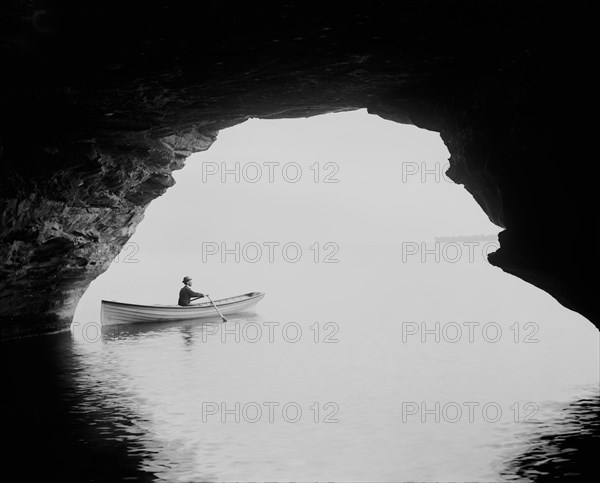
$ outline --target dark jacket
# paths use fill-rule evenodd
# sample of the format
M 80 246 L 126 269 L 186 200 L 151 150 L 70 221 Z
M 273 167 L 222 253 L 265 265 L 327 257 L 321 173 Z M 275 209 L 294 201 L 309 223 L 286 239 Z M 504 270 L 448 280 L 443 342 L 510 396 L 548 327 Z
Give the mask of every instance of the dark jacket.
M 178 305 L 182 306 L 186 306 L 190 305 L 191 297 L 203 297 L 205 296 L 201 293 L 193 291 L 187 284 L 179 291 L 179 298 Z

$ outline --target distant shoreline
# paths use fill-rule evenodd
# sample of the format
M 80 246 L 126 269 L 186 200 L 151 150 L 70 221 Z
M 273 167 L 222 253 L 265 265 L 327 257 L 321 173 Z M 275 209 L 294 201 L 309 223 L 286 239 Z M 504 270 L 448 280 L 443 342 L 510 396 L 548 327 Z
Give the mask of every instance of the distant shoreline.
M 443 236 L 433 238 L 437 242 L 449 242 L 472 241 L 498 241 L 498 236 L 494 234 L 480 234 L 478 235 L 467 235 L 447 236 Z

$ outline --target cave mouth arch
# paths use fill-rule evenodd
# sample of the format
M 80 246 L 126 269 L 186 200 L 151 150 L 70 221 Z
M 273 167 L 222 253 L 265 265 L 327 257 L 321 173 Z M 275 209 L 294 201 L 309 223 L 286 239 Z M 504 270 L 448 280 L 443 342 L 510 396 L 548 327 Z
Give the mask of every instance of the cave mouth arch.
M 437 133 L 385 120 L 362 109 L 298 119 L 269 120 L 253 119 L 222 132 L 208 151 L 188 157 L 185 168 L 173 175 L 178 182 L 147 208 L 144 218 L 111 267 L 119 274 L 102 284 L 109 293 L 104 298 L 123 300 L 116 288 L 127 269 L 138 280 L 129 287 L 135 303 L 154 303 L 139 287 L 149 282 L 159 285 L 157 303 L 171 303 L 182 274 L 191 271 L 202 275 L 209 266 L 212 272 L 197 279 L 196 283 L 216 284 L 222 296 L 269 288 L 237 284 L 236 270 L 246 273 L 253 267 L 268 273 L 275 263 L 288 263 L 298 249 L 300 261 L 339 262 L 335 255 L 349 246 L 394 247 L 398 253 L 423 245 L 438 251 L 436 260 L 429 255 L 428 263 L 439 263 L 440 256 L 451 255 L 452 247 L 440 247 L 435 237 L 462 234 L 476 237 L 485 232 L 490 240 L 475 240 L 476 253 L 467 254 L 469 246 L 454 243 L 466 256 L 485 262 L 485 253 L 497 248 L 495 232 L 499 231 L 477 207 L 470 195 L 446 176 L 448 152 Z M 219 270 L 213 265 L 203 266 L 200 261 L 233 263 L 233 270 Z M 162 261 L 151 274 L 141 275 L 154 257 Z M 96 288 L 96 302 L 98 307 L 100 294 Z M 421 213 L 420 207 L 428 207 L 427 213 Z M 263 279 L 258 272 L 256 283 Z
M 443 277 L 436 271 L 419 275 L 423 266 L 418 257 L 412 264 L 402 263 L 402 254 L 385 252 L 383 247 L 369 248 L 352 255 L 344 244 L 339 253 L 340 263 L 320 266 L 314 263 L 312 251 L 308 263 L 290 263 L 286 266 L 280 258 L 278 263 L 289 269 L 287 276 L 270 263 L 250 264 L 241 253 L 242 260 L 236 264 L 231 254 L 227 256 L 229 263 L 222 263 L 218 256 L 210 258 L 209 263 L 197 263 L 191 270 L 196 282 L 195 288 L 202 291 L 205 280 L 222 288 L 217 290 L 229 289 L 235 276 L 241 278 L 242 290 L 258 288 L 266 290 L 271 301 L 282 297 L 282 292 L 292 292 L 295 296 L 283 299 L 283 304 L 293 308 L 287 313 L 278 308 L 273 311 L 258 311 L 268 322 L 305 319 L 313 322 L 316 315 L 300 308 L 294 303 L 299 292 L 307 292 L 312 311 L 318 310 L 319 320 L 337 320 L 340 325 L 340 347 L 347 344 L 355 350 L 354 358 L 347 358 L 334 351 L 322 351 L 318 357 L 315 343 L 310 347 L 302 347 L 301 353 L 314 354 L 317 361 L 322 365 L 320 375 L 325 380 L 329 374 L 325 367 L 324 353 L 341 365 L 353 367 L 359 360 L 362 365 L 374 360 L 378 364 L 385 360 L 385 370 L 380 368 L 379 373 L 399 375 L 392 368 L 397 359 L 387 358 L 391 354 L 402 354 L 405 359 L 404 370 L 417 373 L 427 384 L 439 389 L 438 384 L 431 384 L 432 380 L 422 374 L 433 368 L 423 363 L 423 358 L 413 357 L 411 350 L 417 347 L 417 354 L 443 353 L 448 359 L 441 357 L 433 371 L 437 375 L 434 379 L 440 385 L 456 386 L 456 378 L 468 387 L 469 398 L 474 388 L 489 387 L 502 392 L 503 397 L 521 398 L 525 394 L 531 399 L 530 387 L 536 387 L 536 401 L 546 401 L 547 395 L 563 397 L 562 386 L 558 381 L 567 385 L 581 382 L 588 383 L 597 365 L 588 363 L 598 351 L 589 350 L 593 343 L 590 334 L 594 330 L 587 324 L 581 324 L 582 318 L 571 313 L 572 319 L 568 318 L 569 312 L 545 294 L 491 266 L 481 256 L 476 265 L 487 274 L 491 273 L 519 290 L 508 295 L 499 293 L 498 286 L 490 283 L 489 279 L 483 278 L 470 282 L 464 279 L 457 279 L 456 275 L 463 271 L 466 279 L 478 272 L 473 269 L 475 264 L 465 263 L 452 263 L 453 260 L 443 260 L 436 264 L 429 254 L 427 267 L 454 269 L 445 274 L 456 278 Z M 251 131 L 246 137 L 245 143 L 240 142 L 238 138 L 232 139 L 227 135 L 248 126 L 250 122 L 220 133 L 220 137 L 208 151 L 188 160 L 185 168 L 174 175 L 178 182 L 164 196 L 152 202 L 157 206 L 164 203 L 163 217 L 154 216 L 150 207 L 146 218 L 129 241 L 137 243 L 137 252 L 127 248 L 121 254 L 118 264 L 112 268 L 132 268 L 128 277 L 126 269 L 115 279 L 107 281 L 105 287 L 119 281 L 133 286 L 130 295 L 141 296 L 140 303 L 144 298 L 154 294 L 135 292 L 135 286 L 146 287 L 149 281 L 159 281 L 159 277 L 166 279 L 172 277 L 158 292 L 168 292 L 162 302 L 172 302 L 173 288 L 182 275 L 182 269 L 169 267 L 178 256 L 188 260 L 192 257 L 201 258 L 193 250 L 185 252 L 186 245 L 197 246 L 198 241 L 192 238 L 194 231 L 187 231 L 180 225 L 188 220 L 193 226 L 202 226 L 203 230 L 217 231 L 217 236 L 201 239 L 219 242 L 223 240 L 234 241 L 239 232 L 223 234 L 224 225 L 231 220 L 231 213 L 235 213 L 241 199 L 245 200 L 244 211 L 254 213 L 257 208 L 248 195 L 264 189 L 270 184 L 253 183 L 243 179 L 243 170 L 238 171 L 240 178 L 236 184 L 236 170 L 232 168 L 224 184 L 218 173 L 210 176 L 206 183 L 202 183 L 202 163 L 216 163 L 219 168 L 222 161 L 232 163 L 251 160 L 259 163 L 276 159 L 282 162 L 290 160 L 279 153 L 265 159 L 257 157 L 248 147 L 248 138 L 256 145 L 274 139 L 288 147 L 291 143 L 276 131 L 263 127 L 264 139 Z M 202 332 L 199 328 L 200 324 L 189 324 L 183 327 L 178 324 L 160 324 L 164 327 L 135 327 L 119 332 L 108 330 L 96 340 L 94 331 L 87 335 L 91 341 L 75 337 L 75 347 L 80 349 L 88 364 L 95 366 L 95 386 L 98 393 L 106 397 L 116 388 L 109 381 L 115 372 L 120 375 L 119 380 L 126 388 L 136 387 L 135 391 L 127 393 L 130 400 L 137 401 L 137 397 L 144 401 L 145 409 L 152 408 L 155 401 L 152 389 L 170 387 L 165 379 L 161 379 L 159 366 L 147 373 L 147 364 L 139 364 L 140 358 L 130 356 L 139 348 L 140 352 L 148 349 L 147 339 L 152 339 L 153 355 L 159 360 L 159 347 L 179 348 L 183 345 L 187 355 L 191 353 L 195 356 L 186 360 L 186 370 L 191 371 L 190 359 L 199 360 L 203 356 L 206 361 L 218 364 L 231 374 L 230 367 L 238 367 L 231 355 L 225 356 L 222 345 L 208 346 L 212 337 L 208 337 L 207 345 L 201 344 Z M 348 313 L 340 313 L 338 301 L 343 301 L 343 291 L 347 294 L 354 288 L 361 302 L 373 303 L 381 308 L 400 287 L 403 297 L 400 310 L 395 314 L 389 310 L 375 311 L 369 308 L 370 318 L 365 317 L 366 313 L 360 311 L 351 318 L 350 324 L 362 319 L 358 326 L 365 335 L 357 342 L 352 337 L 355 333 L 344 318 Z M 137 235 L 142 235 L 146 225 L 160 220 L 163 225 L 157 228 L 168 233 L 174 231 L 175 237 L 164 240 L 163 246 L 167 252 L 165 259 L 153 272 L 144 271 L 137 273 L 139 265 L 125 262 L 126 257 L 142 260 L 153 256 L 152 251 Z M 436 341 L 435 334 L 426 335 L 425 344 L 421 343 L 422 333 L 412 333 L 405 344 L 399 343 L 402 339 L 391 336 L 401 334 L 392 332 L 392 325 L 398 327 L 404 322 L 411 323 L 407 327 L 413 329 L 424 322 L 428 330 L 435 332 L 434 325 L 435 321 L 450 322 L 454 325 L 447 324 L 439 331 L 441 340 Z M 289 198 L 305 199 L 307 190 L 318 203 L 322 203 L 321 193 L 313 180 L 314 171 L 309 171 L 309 184 L 301 185 L 299 180 L 295 183 L 278 178 Z M 169 408 L 161 407 L 161 418 L 151 426 L 155 439 L 154 446 L 159 445 L 166 426 L 177 427 L 181 418 L 170 413 L 186 414 L 175 401 Z M 360 163 L 356 163 L 363 187 L 373 181 L 381 191 L 395 184 L 385 184 L 382 175 L 393 181 L 398 173 L 383 169 L 389 166 L 373 159 L 371 169 L 379 175 L 370 178 Z M 268 226 L 267 222 L 273 218 L 273 213 L 263 220 L 258 220 L 256 231 L 245 237 L 238 238 L 243 242 L 254 241 L 297 241 L 296 234 L 272 237 L 273 232 L 263 233 Z M 401 377 L 381 379 L 372 376 L 372 382 L 362 380 L 361 392 L 379 394 L 387 386 L 396 386 L 400 392 L 406 390 L 406 379 Z M 469 344 L 465 323 L 472 324 L 479 321 L 480 327 L 487 323 L 501 324 L 503 332 L 503 348 L 493 341 L 498 333 L 493 330 L 476 330 L 474 344 Z M 345 154 L 339 168 L 339 183 L 323 186 L 324 189 L 334 188 L 345 182 L 349 188 L 357 188 L 357 182 L 352 183 L 349 171 L 353 160 L 347 159 Z M 350 151 L 360 156 L 379 146 L 375 141 L 362 151 L 351 140 L 360 138 L 359 134 L 365 135 L 361 126 L 342 137 L 351 145 Z M 416 184 L 406 188 L 432 188 L 437 191 L 446 186 L 435 182 L 435 170 L 429 170 L 429 184 L 420 182 L 420 173 L 414 173 Z M 185 206 L 192 208 L 210 206 L 211 215 L 218 223 L 205 225 L 202 217 L 203 209 L 189 217 Z M 486 218 L 468 194 L 460 186 L 447 184 L 468 201 L 468 205 L 479 219 Z M 428 304 L 443 309 L 438 313 L 423 309 L 423 304 L 416 303 L 418 291 L 428 294 Z M 422 215 L 427 196 L 420 199 L 413 191 L 407 199 L 401 197 L 401 205 L 411 200 L 419 208 L 417 212 Z M 476 310 L 465 308 L 465 303 L 481 303 L 482 299 L 498 310 L 491 315 L 490 305 L 476 315 Z M 219 154 L 219 142 L 233 145 L 241 155 Z M 103 371 L 102 353 L 111 352 L 112 371 Z M 260 324 L 261 318 L 245 318 L 240 321 L 230 321 L 230 330 L 237 324 Z M 156 365 L 172 368 L 173 360 L 178 361 L 178 352 Z M 268 277 L 260 279 L 261 286 L 244 286 L 247 282 L 257 283 L 256 272 L 268 272 Z M 289 201 L 279 192 L 278 203 L 285 212 L 290 208 Z M 387 277 L 390 273 L 396 276 L 392 284 L 393 290 L 384 292 L 381 285 L 389 284 Z M 350 209 L 364 230 L 364 222 L 357 211 L 357 204 L 352 204 Z M 379 204 L 388 198 L 370 189 L 369 193 Z M 185 191 L 177 198 L 184 203 L 173 204 L 170 200 L 180 188 Z M 192 386 L 203 387 L 210 395 L 210 386 L 206 389 L 199 374 Z M 567 321 L 573 324 L 566 338 L 562 331 L 562 326 Z M 462 340 L 457 341 L 454 329 L 457 325 L 463 328 Z M 274 280 L 281 290 L 276 291 L 274 286 L 265 288 L 262 284 Z M 401 163 L 402 159 L 394 149 L 391 162 Z M 237 356 L 251 345 L 242 343 L 236 349 Z M 290 128 L 298 132 L 293 126 L 300 124 L 304 120 L 289 120 Z M 275 228 L 275 234 L 287 227 L 277 218 L 279 222 Z M 312 230 L 308 235 L 308 241 L 315 242 L 310 236 L 315 233 L 321 235 L 323 230 Z M 310 289 L 307 291 L 306 276 L 302 271 L 307 271 L 311 279 Z M 448 234 L 436 224 L 434 233 L 440 235 Z M 421 132 L 432 136 L 440 147 L 441 142 L 435 133 Z M 408 160 L 423 159 L 423 152 L 411 156 Z M 458 359 L 470 361 L 463 366 L 452 364 Z M 253 374 L 252 383 L 258 380 L 260 388 L 261 374 Z M 554 356 L 559 349 L 568 363 Z M 267 371 L 256 371 L 268 374 L 271 383 L 277 377 Z M 221 207 L 225 200 L 233 206 L 229 210 Z M 302 156 L 293 150 L 293 160 L 298 161 Z M 404 126 L 390 124 L 394 133 Z M 321 155 L 316 157 L 322 162 L 331 160 L 326 156 Z M 302 167 L 312 166 L 313 159 L 307 159 Z M 389 205 L 390 214 L 394 217 L 400 215 Z M 547 313 L 548 306 L 558 310 L 556 314 Z M 175 219 L 173 225 L 165 224 L 169 216 Z M 343 276 L 350 284 L 343 285 L 338 282 Z M 419 351 L 422 346 L 433 347 L 430 351 Z M 555 393 L 547 392 L 548 387 L 554 390 L 558 387 L 562 389 Z M 273 203 L 273 198 L 269 191 L 264 196 Z M 338 269 L 350 267 L 340 277 Z M 190 418 L 185 424 L 193 426 L 196 420 Z M 294 187 L 304 189 L 300 198 Z M 194 197 L 194 185 L 202 196 Z M 130 347 L 129 342 L 141 342 L 137 347 Z M 318 300 L 323 292 L 327 293 L 326 300 Z M 326 269 L 316 272 L 320 277 L 314 277 L 316 267 Z M 309 129 L 302 132 L 312 140 Z M 227 359 L 227 363 L 221 365 L 219 357 Z M 119 294 L 122 289 L 115 285 L 115 294 Z M 255 175 L 248 170 L 247 175 L 253 180 Z M 366 213 L 372 213 L 372 206 L 367 206 Z M 397 267 L 402 267 L 403 274 L 397 274 Z M 319 118 L 311 118 L 305 122 L 316 122 Z M 248 275 L 241 273 L 254 266 Z M 181 219 L 177 215 L 179 210 L 185 215 Z M 537 328 L 530 325 L 534 321 L 539 322 Z M 174 243 L 179 239 L 183 240 L 180 246 Z M 509 402 L 502 406 L 508 412 Z M 305 330 L 309 338 L 315 334 Z M 459 347 L 460 356 L 452 347 Z M 190 265 L 184 265 L 185 270 L 190 271 Z M 254 333 L 244 333 L 249 337 L 254 337 Z M 341 404 L 346 408 L 346 401 L 342 399 Z M 330 268 L 338 276 L 332 277 Z M 304 206 L 304 212 L 313 210 Z M 475 228 L 488 228 L 490 224 Z M 331 287 L 332 282 L 341 288 Z M 331 305 L 333 310 L 328 311 L 327 305 Z M 291 214 L 286 212 L 287 217 L 294 218 Z M 414 235 L 411 240 L 420 241 Z M 453 253 L 445 253 L 452 259 Z M 365 264 L 373 268 L 365 270 Z M 482 340 L 481 336 L 486 336 L 489 340 Z M 242 191 L 237 198 L 234 193 Z M 266 360 L 260 357 L 261 365 Z M 223 278 L 215 280 L 217 274 Z M 468 376 L 456 377 L 460 373 Z M 215 379 L 226 380 L 226 376 Z M 341 376 L 335 380 L 346 380 Z M 385 151 L 384 147 L 379 145 L 380 150 Z M 445 203 L 452 205 L 448 200 L 444 199 Z M 457 234 L 456 228 L 450 234 Z M 292 376 L 286 379 L 296 381 Z M 416 129 L 405 126 L 410 131 Z M 332 381 L 328 381 L 328 391 Z M 389 429 L 389 421 L 384 426 Z M 264 212 L 269 210 L 262 205 Z M 308 229 L 305 223 L 301 228 Z M 438 205 L 442 200 L 436 198 Z M 519 329 L 515 331 L 515 322 Z M 305 144 L 311 143 L 300 139 Z M 441 160 L 443 165 L 446 155 Z M 352 273 L 357 281 L 351 278 Z M 229 342 L 236 340 L 230 337 Z M 138 363 L 132 362 L 133 357 Z
M 9 205 L 9 210 L 16 216 L 26 208 L 35 214 L 27 222 L 51 212 L 50 221 L 46 221 L 38 239 L 45 240 L 28 253 L 31 262 L 51 258 L 36 270 L 53 271 L 52 279 L 58 279 L 56 285 L 43 288 L 55 295 L 45 300 L 37 296 L 32 304 L 27 294 L 19 299 L 16 310 L 14 304 L 4 306 L 10 313 L 4 326 L 9 337 L 68 329 L 78 302 L 92 280 L 105 271 L 133 234 L 149 203 L 173 185 L 172 171 L 183 168 L 187 157 L 196 152 L 207 150 L 217 138 L 218 130 L 193 126 L 150 142 L 145 134 L 143 140 L 136 136 L 127 140 L 127 146 L 121 146 L 117 149 L 101 147 L 107 140 L 87 142 L 76 145 L 70 155 L 84 161 L 74 166 L 62 167 L 52 178 L 49 190 L 22 203 Z M 461 181 L 493 222 L 505 227 L 506 207 L 496 191 L 490 195 L 490 175 L 476 167 L 475 172 L 464 171 L 468 164 L 463 151 L 450 157 L 449 170 L 438 173 L 446 180 Z M 501 250 L 492 254 L 492 263 L 548 291 L 568 307 L 573 304 L 564 298 L 564 291 L 575 295 L 575 300 L 585 299 L 589 288 L 582 292 L 573 287 L 548 279 L 539 269 L 525 270 L 518 265 L 528 261 L 522 255 L 505 249 L 515 250 L 514 243 L 506 230 L 500 234 Z M 286 111 L 257 117 L 267 120 L 282 118 L 312 117 L 320 113 L 354 111 L 358 108 L 325 108 Z M 366 110 L 388 120 L 418 126 L 409 116 L 390 112 L 389 106 Z M 456 138 L 442 131 L 442 138 L 450 151 L 455 146 Z M 73 200 L 86 197 L 91 206 L 78 202 L 73 206 L 66 202 L 65 196 Z M 23 250 L 23 244 L 12 242 L 9 255 Z M 53 258 L 53 253 L 62 251 L 69 254 L 66 261 Z M 45 196 L 56 197 L 51 189 L 60 189 L 60 197 L 51 200 L 47 207 Z M 36 317 L 20 314 L 37 308 Z M 505 263 L 515 257 L 518 263 L 516 268 Z M 25 276 L 14 285 L 19 288 L 28 280 Z M 31 319 L 39 320 L 42 329 L 32 326 Z M 240 120 L 223 124 L 224 128 L 239 124 Z M 69 225 L 70 233 L 60 233 L 65 225 Z M 563 264 L 558 267 L 563 270 L 573 270 Z M 404 111 L 407 106 L 402 105 L 399 111 Z M 465 139 L 459 138 L 461 147 Z M 83 219 L 78 219 L 84 209 Z
M 487 254 L 498 248 L 495 234 L 498 230 L 479 209 L 469 193 L 445 176 L 448 153 L 438 134 L 407 125 L 391 122 L 358 110 L 300 119 L 274 120 L 254 119 L 223 131 L 208 151 L 188 157 L 185 168 L 175 174 L 178 182 L 148 208 L 145 218 L 113 264 L 114 276 L 109 270 L 102 276 L 103 282 L 94 284 L 90 301 L 83 297 L 87 318 L 80 315 L 75 319 L 79 324 L 96 319 L 101 298 L 140 303 L 172 303 L 183 273 L 197 273 L 196 289 L 202 291 L 209 284 L 223 296 L 255 290 L 274 290 L 270 273 L 276 263 L 295 267 L 280 249 L 287 244 L 300 245 L 305 261 L 329 255 L 338 263 L 337 254 L 350 246 L 366 246 L 363 257 L 390 247 L 395 253 L 389 259 L 404 264 L 396 267 L 404 278 L 399 287 L 410 287 L 406 267 L 418 274 L 419 263 L 439 267 L 443 264 L 460 268 L 453 277 L 495 274 L 483 286 L 498 299 L 494 308 L 500 312 L 503 305 L 517 306 L 514 300 L 534 296 L 540 308 L 544 304 L 534 288 L 523 289 L 527 295 L 515 295 L 518 282 L 510 277 L 502 284 L 497 281 L 498 270 L 487 263 Z M 446 274 L 434 271 L 428 274 L 438 288 L 466 285 Z M 398 299 L 419 299 L 419 289 L 408 294 L 389 292 Z M 480 312 L 470 318 L 491 320 L 499 315 Z M 462 299 L 463 307 L 467 303 L 459 291 L 446 301 Z M 481 273 L 470 270 L 474 262 L 484 269 Z M 461 210 L 468 211 L 470 220 L 461 217 Z M 394 288 L 393 278 L 381 278 Z M 517 311 L 506 318 L 520 319 Z M 475 304 L 486 296 L 473 296 Z M 355 265 L 355 272 L 360 279 L 360 266 Z M 427 292 L 427 285 L 420 285 L 420 291 Z M 148 282 L 157 287 L 149 291 Z M 414 306 L 409 312 L 419 314 Z M 389 271 L 387 277 L 398 277 Z

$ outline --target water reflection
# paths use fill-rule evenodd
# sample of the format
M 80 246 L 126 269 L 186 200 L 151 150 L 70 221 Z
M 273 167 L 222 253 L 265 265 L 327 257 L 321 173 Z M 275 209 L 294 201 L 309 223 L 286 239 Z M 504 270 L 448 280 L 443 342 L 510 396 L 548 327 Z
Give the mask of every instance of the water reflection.
M 508 480 L 531 481 L 595 481 L 598 475 L 598 462 L 600 458 L 600 396 L 596 387 L 589 397 L 580 399 L 563 408 L 551 421 L 539 425 L 530 437 L 528 449 L 510 462 L 501 474 Z
M 222 322 L 219 316 L 212 318 L 203 318 L 196 321 L 150 322 L 146 322 L 142 324 L 135 324 L 108 326 L 100 329 L 99 323 L 89 323 L 88 326 L 94 325 L 99 328 L 100 332 L 96 339 L 108 342 L 122 341 L 159 336 L 162 334 L 176 331 L 180 333 L 185 340 L 193 340 L 195 334 L 201 333 L 205 331 L 213 332 L 213 328 L 219 328 Z M 85 342 L 92 342 L 93 340 L 84 333 L 96 332 L 96 329 L 87 331 L 83 325 L 81 330 L 73 332 L 74 337 L 78 340 Z M 234 317 L 230 316 L 228 320 L 232 322 L 250 320 L 258 317 L 254 314 L 240 315 Z
M 398 345 L 391 322 L 383 336 L 340 321 L 344 337 L 334 344 L 315 343 L 312 322 L 301 322 L 305 337 L 297 343 L 288 343 L 278 334 L 271 343 L 266 335 L 257 343 L 251 330 L 236 343 L 235 327 L 261 322 L 258 316 L 239 316 L 226 325 L 216 320 L 119 326 L 16 341 L 2 345 L 5 396 L 2 401 L 2 427 L 8 446 L 6 472 L 9 479 L 48 481 L 117 481 L 128 478 L 138 481 L 323 481 L 435 481 L 441 479 L 491 481 L 584 478 L 583 464 L 597 458 L 600 397 L 595 390 L 575 388 L 569 394 L 584 396 L 566 408 L 526 395 L 540 403 L 539 424 L 514 423 L 510 404 L 522 391 L 507 396 L 511 386 L 496 387 L 498 378 L 490 378 L 478 353 L 471 358 L 465 351 L 444 351 L 443 346 Z M 430 401 L 474 398 L 472 377 L 481 376 L 482 385 L 488 380 L 491 392 L 476 397 L 489 401 L 487 394 L 504 395 L 507 419 L 494 424 L 484 421 L 451 423 L 415 418 L 404 424 L 399 409 L 406 399 Z M 202 402 L 225 403 L 230 410 L 238 402 L 264 406 L 264 401 L 293 402 L 304 408 L 304 418 L 292 425 L 277 412 L 273 425 L 265 417 L 256 424 L 219 416 L 202 417 Z M 318 401 L 323 421 L 330 400 L 340 406 L 336 424 L 315 424 L 313 407 Z M 568 386 L 556 384 L 556 399 Z M 513 386 L 521 380 L 511 374 Z M 531 383 L 524 375 L 522 383 Z
M 132 478 L 138 481 L 152 481 L 154 476 L 141 468 L 142 460 L 137 452 L 142 447 L 140 440 L 144 433 L 143 422 L 137 409 L 117 387 L 105 386 L 98 392 L 99 385 L 88 372 L 89 361 L 73 350 L 71 334 L 65 333 L 53 336 L 25 339 L 1 344 L 2 366 L 4 370 L 3 395 L 1 406 L 4 462 L 2 466 L 4 481 L 114 481 L 125 478 Z
M 194 341 L 194 334 L 190 325 L 185 325 L 180 328 L 180 331 L 182 335 L 184 342 L 184 347 L 189 348 L 193 345 Z
M 112 404 L 129 413 L 134 413 L 128 422 L 131 426 L 127 432 L 126 438 L 132 443 L 130 452 L 137 457 L 139 469 L 156 479 L 164 481 L 214 481 L 218 477 L 209 461 L 205 460 L 215 453 L 221 454 L 220 444 L 201 437 L 195 424 L 196 412 L 180 404 L 187 399 L 187 388 L 195 385 L 194 376 L 203 372 L 203 367 L 208 367 L 201 343 L 207 340 L 207 333 L 215 333 L 221 324 L 220 318 L 209 319 L 190 322 L 162 322 L 105 327 L 99 330 L 84 326 L 77 327 L 72 331 L 73 341 L 71 350 L 80 357 L 79 361 L 85 367 L 77 376 L 77 382 L 82 388 L 86 388 L 93 408 L 101 400 L 110 408 Z M 113 399 L 113 392 L 122 395 L 118 401 Z M 84 405 L 81 409 L 85 412 L 90 409 Z

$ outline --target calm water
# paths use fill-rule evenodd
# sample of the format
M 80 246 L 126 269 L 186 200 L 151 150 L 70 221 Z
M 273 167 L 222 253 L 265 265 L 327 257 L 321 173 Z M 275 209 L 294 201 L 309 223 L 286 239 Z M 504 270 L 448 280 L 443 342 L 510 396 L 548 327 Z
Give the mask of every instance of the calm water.
M 227 325 L 214 321 L 112 327 L 96 332 L 97 304 L 88 299 L 91 314 L 69 333 L 14 342 L 3 347 L 4 367 L 10 368 L 4 402 L 4 433 L 11 440 L 10 473 L 24 477 L 43 468 L 49 479 L 107 481 L 123 478 L 178 481 L 533 481 L 546 474 L 580 476 L 582 459 L 599 457 L 588 450 L 598 432 L 598 332 L 586 320 L 560 307 L 549 296 L 483 263 L 428 264 L 402 263 L 396 250 L 368 247 L 344 251 L 344 263 L 326 265 L 309 262 L 255 266 L 220 267 L 226 278 L 237 269 L 238 281 L 256 276 L 259 284 L 235 291 L 263 290 L 268 293 L 254 314 L 233 315 Z M 160 297 L 159 292 L 149 294 L 134 285 L 131 298 Z M 435 322 L 441 323 L 436 342 Z

